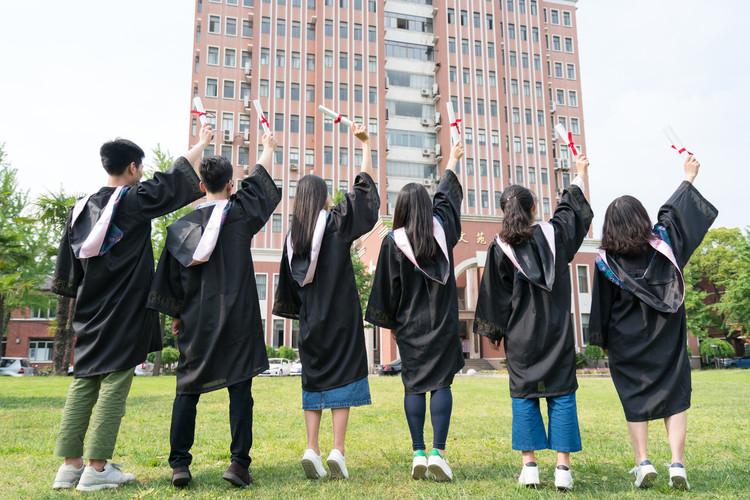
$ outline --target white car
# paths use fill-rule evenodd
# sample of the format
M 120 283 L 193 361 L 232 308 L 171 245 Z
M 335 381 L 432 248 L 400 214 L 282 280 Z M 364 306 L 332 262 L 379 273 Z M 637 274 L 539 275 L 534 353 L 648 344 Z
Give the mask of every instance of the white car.
M 302 366 L 301 362 L 299 359 L 297 360 L 291 364 L 291 373 L 289 373 L 293 376 L 301 376 L 301 372 Z
M 10 376 L 15 377 L 34 376 L 34 369 L 30 364 L 27 358 L 2 357 L 4 358 L 0 358 L 0 376 Z
M 261 375 L 276 376 L 289 376 L 291 373 L 291 360 L 284 358 L 269 358 L 269 369 L 265 370 Z

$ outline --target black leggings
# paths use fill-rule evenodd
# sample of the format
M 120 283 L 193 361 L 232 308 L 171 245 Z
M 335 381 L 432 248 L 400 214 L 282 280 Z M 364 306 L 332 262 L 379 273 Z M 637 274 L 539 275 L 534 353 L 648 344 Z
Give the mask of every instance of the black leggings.
M 446 387 L 431 392 L 430 403 L 431 420 L 433 429 L 433 449 L 445 450 L 452 409 L 452 393 L 450 387 Z M 425 450 L 423 431 L 426 411 L 426 393 L 420 394 L 406 394 L 404 398 L 404 406 L 407 420 L 413 443 L 413 450 Z

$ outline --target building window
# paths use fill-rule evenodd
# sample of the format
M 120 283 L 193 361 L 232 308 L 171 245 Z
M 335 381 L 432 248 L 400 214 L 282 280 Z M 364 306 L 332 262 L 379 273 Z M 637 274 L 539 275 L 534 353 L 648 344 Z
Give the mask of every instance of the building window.
M 278 80 L 275 84 L 275 98 L 280 99 L 284 99 L 285 89 L 285 83 Z
M 568 11 L 563 11 L 563 25 L 568 27 L 572 26 L 572 22 L 571 13 Z
M 576 78 L 575 64 L 567 64 L 566 67 L 567 74 L 567 78 L 571 80 L 575 80 Z
M 267 292 L 267 274 L 256 274 L 255 277 L 256 283 L 256 287 L 259 300 L 266 300 Z
M 560 24 L 559 15 L 559 11 L 551 8 L 550 13 L 550 20 L 551 24 L 558 25 Z
M 261 33 L 264 34 L 270 34 L 271 28 L 271 21 L 269 17 L 262 17 L 261 22 Z
M 314 164 L 314 150 L 312 149 L 306 149 L 305 152 L 305 165 L 308 166 L 313 166 Z
M 207 50 L 207 59 L 206 63 L 209 65 L 219 65 L 219 48 L 217 47 L 209 46 Z
M 476 205 L 475 192 L 473 189 L 469 189 L 468 191 L 467 189 L 467 203 L 468 207 L 475 207 Z
M 237 19 L 235 18 L 226 18 L 225 30 L 225 34 L 229 36 L 236 36 L 237 34 Z
M 230 145 L 222 145 L 221 148 L 221 156 L 222 156 L 227 159 L 231 164 L 232 160 L 232 146 Z
M 574 52 L 573 43 L 573 39 L 569 37 L 564 38 L 565 51 L 569 53 L 573 53 Z
M 236 49 L 226 48 L 225 49 L 224 66 L 229 67 L 235 67 L 236 65 Z
M 315 40 L 315 24 L 312 24 L 308 23 L 307 26 L 307 40 Z
M 530 184 L 535 184 L 536 182 L 535 169 L 534 167 L 528 167 L 528 174 L 527 176 L 529 185 Z
M 339 68 L 342 69 L 348 69 L 348 53 L 346 52 L 340 52 L 339 55 Z
M 282 218 L 281 214 L 273 214 L 272 219 L 272 232 L 277 233 L 281 233 L 282 231 Z
M 214 78 L 207 78 L 206 82 L 206 97 L 218 97 L 218 80 Z
M 342 39 L 347 39 L 348 37 L 348 23 L 340 20 L 339 25 L 339 37 Z
M 220 16 L 210 15 L 209 18 L 209 27 L 208 31 L 210 33 L 221 34 L 221 20 Z
M 301 36 L 301 23 L 298 21 L 292 21 L 292 30 L 291 28 L 293 38 L 300 38 Z
M 306 69 L 309 71 L 314 71 L 315 69 L 315 55 L 313 54 L 307 54 L 306 57 Z
M 270 65 L 270 49 L 266 48 L 261 48 L 260 55 L 260 64 L 263 65 Z
M 276 66 L 279 67 L 284 67 L 285 65 L 285 51 L 283 50 L 277 50 L 276 53 Z
M 272 341 L 274 349 L 277 349 L 283 345 L 284 335 L 284 320 L 273 320 L 273 330 L 272 334 L 273 336 Z
M 481 194 L 481 207 L 484 208 L 488 208 L 489 204 L 488 191 L 482 189 Z
M 36 340 L 29 340 L 28 357 L 29 362 L 48 362 L 52 361 L 52 353 L 54 341 L 52 340 L 48 340 L 34 339 Z
M 580 134 L 579 122 L 578 118 L 570 118 L 570 128 L 571 133 L 576 134 Z

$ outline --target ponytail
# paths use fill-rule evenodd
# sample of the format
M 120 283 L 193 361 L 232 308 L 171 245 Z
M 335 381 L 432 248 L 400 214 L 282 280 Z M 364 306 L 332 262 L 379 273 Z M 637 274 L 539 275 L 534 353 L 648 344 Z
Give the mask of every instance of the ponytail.
M 532 225 L 534 221 L 532 210 L 534 203 L 534 198 L 531 192 L 527 188 L 517 185 L 511 185 L 502 192 L 500 203 L 503 214 L 503 220 L 500 235 L 502 240 L 511 245 L 518 245 L 526 243 L 532 236 L 534 232 L 534 228 Z

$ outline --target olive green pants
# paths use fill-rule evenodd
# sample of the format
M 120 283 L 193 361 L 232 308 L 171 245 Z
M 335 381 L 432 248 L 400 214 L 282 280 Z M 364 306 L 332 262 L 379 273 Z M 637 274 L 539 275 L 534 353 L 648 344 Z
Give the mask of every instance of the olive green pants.
M 112 458 L 121 420 L 125 413 L 127 399 L 135 370 L 131 369 L 91 377 L 75 378 L 69 388 L 58 435 L 54 455 L 62 457 L 84 457 L 84 439 L 88 433 L 85 457 L 92 460 L 106 460 Z

